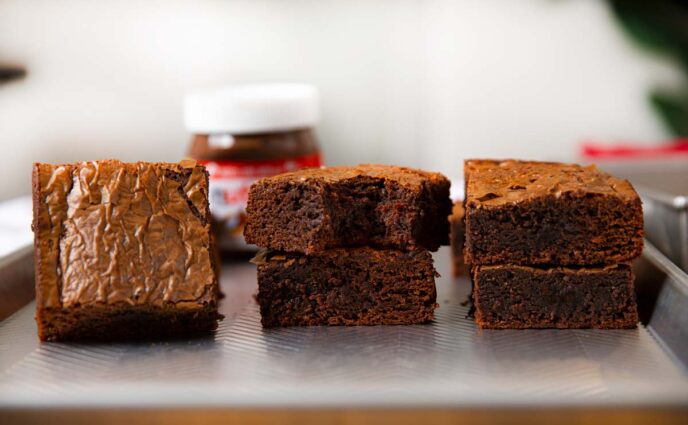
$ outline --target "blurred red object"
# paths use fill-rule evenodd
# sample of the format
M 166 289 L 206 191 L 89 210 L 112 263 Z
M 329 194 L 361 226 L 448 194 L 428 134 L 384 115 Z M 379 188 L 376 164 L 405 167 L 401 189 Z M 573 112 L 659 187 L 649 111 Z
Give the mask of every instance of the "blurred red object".
M 584 142 L 582 146 L 582 157 L 590 159 L 645 159 L 674 158 L 678 156 L 685 156 L 688 161 L 688 139 L 678 139 L 667 144 L 658 146 L 640 146 L 631 144 L 621 143 L 613 145 L 604 145 L 593 142 Z

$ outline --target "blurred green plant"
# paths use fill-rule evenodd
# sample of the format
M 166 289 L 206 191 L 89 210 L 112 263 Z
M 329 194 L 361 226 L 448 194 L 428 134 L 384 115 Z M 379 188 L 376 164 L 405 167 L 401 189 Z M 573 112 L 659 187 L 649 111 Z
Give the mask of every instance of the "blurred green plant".
M 674 0 L 609 0 L 613 12 L 625 32 L 642 47 L 675 61 L 686 76 L 686 86 L 679 90 L 662 87 L 656 87 L 649 93 L 649 100 L 656 111 L 668 129 L 675 135 L 681 137 L 688 137 L 688 1 Z

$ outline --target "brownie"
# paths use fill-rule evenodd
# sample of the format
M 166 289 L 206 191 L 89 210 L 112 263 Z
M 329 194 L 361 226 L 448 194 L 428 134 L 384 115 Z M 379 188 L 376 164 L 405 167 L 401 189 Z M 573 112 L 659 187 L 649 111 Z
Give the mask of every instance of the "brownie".
M 449 180 L 441 174 L 401 167 L 380 165 L 360 165 L 354 166 L 305 169 L 260 180 L 251 186 L 248 199 L 246 227 L 244 233 L 247 242 L 271 249 L 310 254 L 331 248 L 363 246 L 407 250 L 412 250 L 420 247 L 432 250 L 449 243 L 449 217 L 452 206 L 449 196 Z
M 124 163 L 113 160 L 56 165 L 36 163 L 33 167 L 33 221 L 36 281 L 36 317 L 40 340 L 88 340 L 151 339 L 175 337 L 210 331 L 216 328 L 220 316 L 217 311 L 218 283 L 213 254 L 208 203 L 208 178 L 204 167 L 187 160 L 180 164 L 158 163 Z
M 643 218 L 640 198 L 628 181 L 615 178 L 598 170 L 595 166 L 510 160 L 466 160 L 465 165 L 466 197 L 465 206 L 465 261 L 469 264 L 585 265 L 613 264 L 630 261 L 641 253 L 643 245 Z
M 464 261 L 463 251 L 464 243 L 464 214 L 463 201 L 458 201 L 454 203 L 452 214 L 449 219 L 450 223 L 450 239 L 451 247 L 452 269 L 454 277 L 463 276 L 468 274 L 468 270 Z
M 514 265 L 489 265 L 473 266 L 471 270 L 476 323 L 483 328 L 505 329 L 510 328 L 634 328 L 638 322 L 632 271 L 629 264 L 619 264 L 597 268 L 542 268 Z
M 393 325 L 426 323 L 433 319 L 433 312 L 436 307 L 435 271 L 430 253 L 426 250 L 403 251 L 393 250 L 380 250 L 367 247 L 331 249 L 311 255 L 291 254 L 262 250 L 254 261 L 258 266 L 258 282 L 259 290 L 256 298 L 260 306 L 263 327 L 315 325 Z

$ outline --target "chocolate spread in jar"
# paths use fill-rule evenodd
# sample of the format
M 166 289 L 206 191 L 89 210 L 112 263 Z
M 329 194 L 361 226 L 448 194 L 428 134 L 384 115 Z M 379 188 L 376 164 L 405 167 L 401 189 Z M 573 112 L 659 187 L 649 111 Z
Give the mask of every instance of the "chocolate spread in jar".
M 312 86 L 297 84 L 263 84 L 246 86 L 232 86 L 188 95 L 185 104 L 185 118 L 187 129 L 194 133 L 188 155 L 206 166 L 210 179 L 209 201 L 219 248 L 224 252 L 239 252 L 256 250 L 243 241 L 243 229 L 248 191 L 251 184 L 258 179 L 308 167 L 317 167 L 321 165 L 321 156 L 316 137 L 312 129 L 318 119 L 317 94 Z

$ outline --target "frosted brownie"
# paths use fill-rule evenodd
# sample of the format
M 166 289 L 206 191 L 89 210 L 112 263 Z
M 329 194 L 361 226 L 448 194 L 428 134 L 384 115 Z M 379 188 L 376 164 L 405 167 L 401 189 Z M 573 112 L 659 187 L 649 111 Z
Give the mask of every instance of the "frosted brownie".
M 433 320 L 433 312 L 436 307 L 435 271 L 430 253 L 424 249 L 406 252 L 395 250 L 380 250 L 364 247 L 362 248 L 333 249 L 311 255 L 289 254 L 264 250 L 254 260 L 258 269 L 258 290 L 257 300 L 260 306 L 263 327 L 311 325 L 394 325 L 424 323 Z
M 452 206 L 449 196 L 449 180 L 441 174 L 400 167 L 380 165 L 361 165 L 350 167 L 337 167 L 306 169 L 260 180 L 250 187 L 247 211 L 247 221 L 244 233 L 247 242 L 271 249 L 310 254 L 330 248 L 364 246 L 410 250 L 420 247 L 432 250 L 449 243 L 449 217 Z
M 587 265 L 614 264 L 631 260 L 641 253 L 643 245 L 643 218 L 640 198 L 628 181 L 615 178 L 599 170 L 594 166 L 509 160 L 467 160 L 464 167 L 466 184 L 465 221 L 466 230 L 465 261 L 470 264 Z
M 471 270 L 476 323 L 483 328 L 629 328 L 636 327 L 638 321 L 632 272 L 629 264 L 621 264 L 598 268 L 540 268 L 512 265 L 473 266 Z
M 33 167 L 33 220 L 36 278 L 36 317 L 40 340 L 105 340 L 176 337 L 214 330 L 220 317 L 217 310 L 218 284 L 212 253 L 208 201 L 208 178 L 205 168 L 192 162 L 181 164 L 157 163 L 124 163 L 112 160 L 56 165 L 36 163 Z

